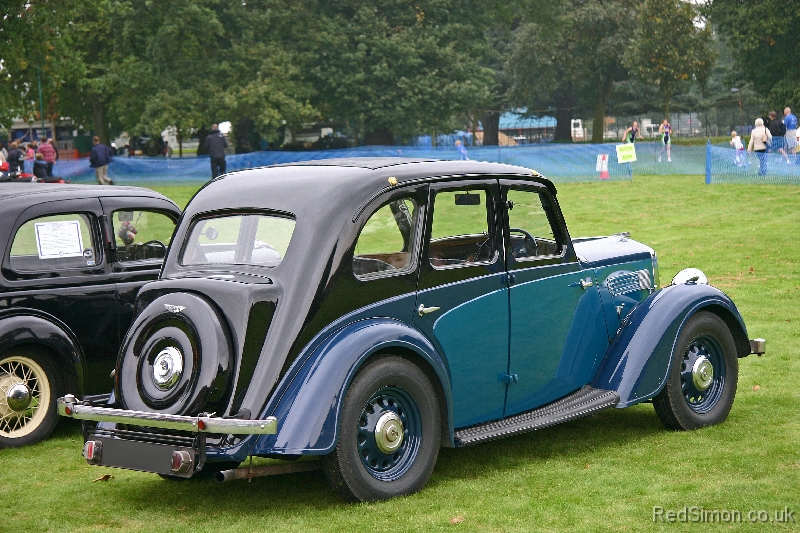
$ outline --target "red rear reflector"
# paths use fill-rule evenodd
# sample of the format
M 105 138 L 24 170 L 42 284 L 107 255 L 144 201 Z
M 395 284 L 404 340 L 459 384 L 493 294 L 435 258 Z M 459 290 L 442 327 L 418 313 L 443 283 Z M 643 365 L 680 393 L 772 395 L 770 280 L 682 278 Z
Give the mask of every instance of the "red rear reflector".
M 198 429 L 202 431 L 203 429 L 204 431 L 206 427 L 206 423 L 203 420 L 199 420 L 198 423 Z
M 172 463 L 171 467 L 173 472 L 180 473 L 185 473 L 191 469 L 192 465 L 192 458 L 191 454 L 187 451 L 174 451 L 172 455 Z
M 85 442 L 83 451 L 83 455 L 87 461 L 98 461 L 102 454 L 102 441 L 90 441 Z
M 69 416 L 73 415 L 72 414 L 72 410 L 71 407 L 67 406 L 65 406 L 65 414 Z

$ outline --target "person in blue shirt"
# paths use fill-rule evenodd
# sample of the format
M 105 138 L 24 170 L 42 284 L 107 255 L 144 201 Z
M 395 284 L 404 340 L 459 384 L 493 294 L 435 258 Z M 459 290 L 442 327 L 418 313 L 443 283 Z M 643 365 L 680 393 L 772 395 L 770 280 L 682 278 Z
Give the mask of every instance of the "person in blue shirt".
M 101 142 L 98 136 L 93 136 L 93 142 L 94 146 L 91 151 L 90 158 L 90 167 L 94 168 L 97 181 L 102 185 L 114 185 L 114 181 L 108 176 L 108 165 L 113 161 L 113 154 L 110 148 Z
M 796 162 L 797 134 L 798 119 L 792 112 L 790 107 L 786 107 L 784 110 L 784 124 L 786 129 L 785 140 L 787 153 L 791 155 L 791 161 Z
M 460 140 L 456 140 L 455 143 L 456 148 L 459 153 L 461 161 L 462 160 L 469 160 L 466 148 L 462 143 Z

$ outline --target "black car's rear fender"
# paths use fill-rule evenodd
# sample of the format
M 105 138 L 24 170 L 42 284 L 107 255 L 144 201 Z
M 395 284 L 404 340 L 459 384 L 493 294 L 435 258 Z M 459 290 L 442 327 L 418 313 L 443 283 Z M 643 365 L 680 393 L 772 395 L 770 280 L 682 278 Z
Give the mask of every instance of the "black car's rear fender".
M 446 366 L 435 349 L 422 333 L 407 325 L 389 318 L 376 318 L 354 322 L 338 330 L 320 345 L 313 353 L 286 376 L 262 418 L 271 415 L 278 418 L 278 434 L 261 436 L 250 453 L 257 455 L 266 454 L 325 454 L 332 450 L 336 443 L 341 405 L 350 382 L 366 360 L 376 353 L 387 353 L 411 357 L 428 373 L 433 385 L 441 393 L 440 404 L 444 410 L 442 419 L 447 422 L 449 430 L 445 433 L 452 446 L 453 421 L 452 416 L 452 399 Z
M 596 388 L 617 391 L 620 397 L 617 407 L 627 407 L 654 397 L 663 388 L 671 361 L 675 342 L 684 324 L 689 317 L 701 309 L 712 312 L 720 316 L 728 326 L 733 336 L 739 358 L 751 353 L 743 319 L 732 300 L 721 291 L 710 285 L 688 283 L 669 286 L 656 292 L 640 303 L 628 316 L 615 336 L 591 385 Z
M 66 325 L 53 316 L 35 309 L 17 308 L 0 313 L 0 354 L 15 347 L 28 346 L 47 350 L 56 356 L 58 366 L 65 369 L 64 376 L 68 392 L 80 397 L 84 391 L 84 378 L 85 360 L 83 352 L 76 337 Z

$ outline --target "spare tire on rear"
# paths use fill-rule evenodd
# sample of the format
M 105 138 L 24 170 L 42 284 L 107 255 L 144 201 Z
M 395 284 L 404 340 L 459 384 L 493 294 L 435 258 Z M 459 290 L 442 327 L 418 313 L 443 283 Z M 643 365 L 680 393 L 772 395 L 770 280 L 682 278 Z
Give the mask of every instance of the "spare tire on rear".
M 201 296 L 181 292 L 164 295 L 154 300 L 138 315 L 127 334 L 117 362 L 115 392 L 124 408 L 163 414 L 194 415 L 206 411 L 214 411 L 226 394 L 231 366 L 232 345 L 228 328 L 224 318 L 215 305 Z

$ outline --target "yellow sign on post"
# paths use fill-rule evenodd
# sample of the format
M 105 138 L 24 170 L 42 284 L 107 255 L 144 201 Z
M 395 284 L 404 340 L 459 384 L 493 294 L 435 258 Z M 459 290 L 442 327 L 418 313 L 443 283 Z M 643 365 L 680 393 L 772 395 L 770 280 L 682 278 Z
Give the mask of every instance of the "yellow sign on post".
M 636 155 L 635 148 L 635 144 L 631 143 L 625 143 L 627 144 L 616 145 L 616 149 L 618 161 L 619 164 L 635 162 L 637 160 Z

